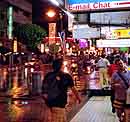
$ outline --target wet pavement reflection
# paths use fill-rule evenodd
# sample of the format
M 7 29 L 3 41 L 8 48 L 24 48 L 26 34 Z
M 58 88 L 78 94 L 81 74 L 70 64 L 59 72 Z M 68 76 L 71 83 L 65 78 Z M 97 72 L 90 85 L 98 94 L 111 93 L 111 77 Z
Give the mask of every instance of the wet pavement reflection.
M 43 99 L 41 98 L 43 97 L 36 96 L 35 97 L 29 98 L 16 99 L 4 98 L 0 97 L 1 101 L 0 99 L 0 122 L 47 122 L 48 112 L 49 108 L 46 105 Z M 69 112 L 72 110 L 72 105 L 76 104 L 75 102 L 75 98 L 73 98 L 73 94 L 72 96 L 69 96 L 69 101 L 66 107 L 66 111 Z
M 20 66 L 21 67 L 14 67 L 11 69 L 7 67 L 2 67 L 0 70 L 0 122 L 47 122 L 46 119 L 46 118 L 48 115 L 48 108 L 45 103 L 42 97 L 40 96 L 28 96 L 29 91 L 28 80 L 28 79 L 25 74 L 26 72 L 26 68 L 24 68 Z M 69 92 L 68 90 L 68 104 L 66 105 L 66 109 L 67 113 L 71 112 L 71 111 L 76 104 L 77 106 L 76 99 L 70 90 Z M 41 67 L 44 69 L 46 69 L 46 71 L 43 70 L 42 75 L 43 73 L 42 80 L 44 76 L 50 69 L 50 66 L 48 65 L 44 66 Z M 81 92 L 81 97 L 83 101 L 85 96 Z M 22 97 L 20 96 L 21 94 L 22 96 Z M 24 97 L 23 95 L 24 93 Z
M 44 121 L 45 119 L 46 111 L 47 109 L 45 104 L 42 98 L 38 98 L 36 99 L 37 98 L 30 100 L 14 100 L 12 101 L 11 99 L 7 101 L 7 99 L 4 99 L 3 102 L 0 103 L 0 122 L 46 122 Z

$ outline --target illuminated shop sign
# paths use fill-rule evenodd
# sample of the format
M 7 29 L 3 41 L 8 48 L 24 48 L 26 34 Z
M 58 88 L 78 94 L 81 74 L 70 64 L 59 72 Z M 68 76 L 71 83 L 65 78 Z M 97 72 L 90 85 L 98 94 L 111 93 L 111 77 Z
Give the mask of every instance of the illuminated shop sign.
M 56 23 L 49 23 L 49 44 L 51 44 L 55 43 L 56 30 Z
M 84 24 L 82 25 L 74 25 L 73 28 L 73 38 L 78 39 L 79 39 L 83 38 L 81 39 L 86 38 L 84 39 L 89 38 L 99 38 L 100 36 L 100 30 L 96 28 L 89 27 L 88 25 Z
M 11 5 L 8 9 L 8 38 L 11 39 L 12 39 L 12 35 L 13 27 L 13 7 Z
M 130 38 L 130 29 L 116 29 L 118 30 L 113 30 L 112 33 L 113 36 L 115 36 L 115 38 Z
M 117 39 L 113 40 L 97 40 L 96 42 L 96 46 L 100 48 L 109 47 L 130 47 L 130 39 Z
M 130 0 L 66 0 L 66 8 L 71 11 L 75 12 L 80 11 L 91 11 L 98 10 L 109 9 L 122 8 L 126 8 L 130 7 Z

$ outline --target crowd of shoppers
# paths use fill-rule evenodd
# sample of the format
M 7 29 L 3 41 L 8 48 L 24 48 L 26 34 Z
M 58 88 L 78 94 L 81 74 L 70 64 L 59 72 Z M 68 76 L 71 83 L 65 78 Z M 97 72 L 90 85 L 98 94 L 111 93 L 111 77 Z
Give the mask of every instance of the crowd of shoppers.
M 96 67 L 99 71 L 100 80 L 101 88 L 105 88 L 111 85 L 112 93 L 111 91 L 112 111 L 113 113 L 116 112 L 119 118 L 120 122 L 122 122 L 122 117 L 121 119 L 122 114 L 124 111 L 124 107 L 126 99 L 126 93 L 127 87 L 124 81 L 120 76 L 119 74 L 121 74 L 126 80 L 129 85 L 130 85 L 130 80 L 129 82 L 130 77 L 129 73 L 130 73 L 127 69 L 125 64 L 128 64 L 129 61 L 125 59 L 127 59 L 124 54 L 111 54 L 107 56 L 103 54 L 100 56 L 85 54 L 81 52 L 77 59 L 78 69 L 79 74 L 80 76 L 84 73 L 82 72 L 86 66 L 95 65 Z M 80 98 L 75 88 L 74 89 L 74 85 L 72 77 L 68 74 L 61 71 L 62 65 L 62 56 L 60 55 L 56 55 L 55 58 L 52 55 L 44 53 L 37 59 L 42 61 L 40 62 L 44 64 L 48 63 L 52 63 L 53 69 L 53 71 L 48 73 L 44 78 L 43 83 L 43 96 L 49 106 L 50 109 L 52 122 L 65 122 L 66 118 L 65 113 L 65 106 L 67 102 L 67 89 L 70 88 L 74 93 L 78 101 L 79 102 L 80 102 Z M 55 96 L 56 98 L 52 100 L 52 98 L 50 101 L 49 95 L 51 94 L 56 95 L 53 93 L 59 93 L 58 89 L 56 91 L 53 91 L 54 85 L 55 84 L 59 84 L 58 88 L 59 89 L 61 94 Z M 40 67 L 35 67 L 36 71 L 40 69 Z M 40 77 L 39 75 L 39 79 L 41 79 Z M 37 84 L 33 86 L 37 86 Z M 35 79 L 36 78 L 32 79 L 35 80 Z
M 111 95 L 112 111 L 113 113 L 117 112 L 116 113 L 118 117 L 120 122 L 124 122 L 124 109 L 126 104 L 127 94 L 127 89 L 129 88 L 130 84 L 130 71 L 128 69 L 129 64 L 130 66 L 129 55 L 126 54 L 128 53 L 124 53 L 118 52 L 119 53 L 114 53 L 110 54 L 105 57 L 105 55 L 102 55 L 102 56 L 98 58 L 97 65 L 99 71 L 100 77 L 100 82 L 102 86 L 103 89 L 104 85 L 104 81 L 107 81 L 106 84 L 111 86 Z

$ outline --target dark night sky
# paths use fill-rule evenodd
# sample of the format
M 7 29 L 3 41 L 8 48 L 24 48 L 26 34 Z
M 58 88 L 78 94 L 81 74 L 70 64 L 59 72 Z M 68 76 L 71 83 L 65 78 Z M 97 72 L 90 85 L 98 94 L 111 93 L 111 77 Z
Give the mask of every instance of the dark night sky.
M 58 16 L 59 8 L 58 8 L 49 2 L 49 0 L 33 0 L 32 11 L 33 9 L 33 16 L 32 14 L 33 23 L 39 24 L 40 25 L 46 28 L 48 28 L 48 24 L 46 23 L 50 22 L 54 22 L 58 21 Z M 56 15 L 55 18 L 51 19 L 46 15 L 46 14 L 48 10 L 48 9 L 52 9 L 56 11 Z
M 32 0 L 33 2 L 32 6 L 32 10 L 33 14 L 32 15 L 33 23 L 37 24 L 41 26 L 47 30 L 48 30 L 48 22 L 56 22 L 57 24 L 57 31 L 59 32 L 61 20 L 59 18 L 59 13 L 61 10 L 50 2 L 48 1 L 50 0 Z M 56 13 L 55 18 L 54 16 L 51 20 L 46 14 L 48 10 L 49 9 L 53 9 Z M 62 20 L 64 24 L 63 23 L 63 27 L 66 31 L 67 29 L 67 16 L 65 16 L 65 13 Z

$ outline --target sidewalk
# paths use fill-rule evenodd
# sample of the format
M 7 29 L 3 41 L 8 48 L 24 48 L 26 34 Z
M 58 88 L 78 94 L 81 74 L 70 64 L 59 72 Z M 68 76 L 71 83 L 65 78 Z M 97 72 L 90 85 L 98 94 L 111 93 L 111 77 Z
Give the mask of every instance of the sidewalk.
M 118 121 L 115 113 L 114 115 L 111 111 L 111 106 L 110 97 L 106 96 L 101 96 L 103 97 L 94 97 L 90 98 L 90 99 L 84 106 L 75 116 L 70 122 L 118 122 Z

